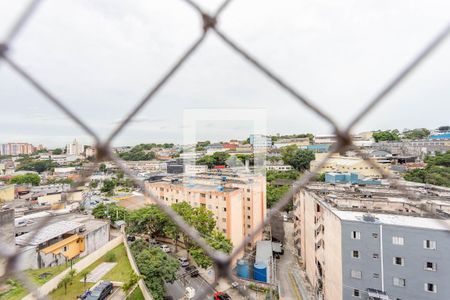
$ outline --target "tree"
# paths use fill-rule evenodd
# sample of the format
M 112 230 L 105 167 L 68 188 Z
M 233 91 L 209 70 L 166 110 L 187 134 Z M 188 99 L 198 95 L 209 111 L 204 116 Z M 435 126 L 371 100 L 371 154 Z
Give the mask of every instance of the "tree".
M 82 270 L 79 274 L 79 276 L 83 278 L 84 286 L 85 288 L 86 286 L 87 276 L 88 276 L 90 272 L 86 269 Z
M 428 129 L 424 128 L 418 128 L 416 129 L 410 130 L 404 133 L 404 138 L 406 139 L 417 140 L 426 138 L 430 135 L 430 131 Z
M 216 152 L 212 154 L 214 155 L 206 155 L 196 161 L 196 164 L 201 165 L 208 165 L 209 168 L 213 168 L 215 166 L 222 165 L 226 165 L 227 158 L 228 160 L 230 156 L 230 154 L 226 152 Z
M 173 147 L 173 144 L 164 144 L 160 145 L 154 144 L 141 144 L 134 147 L 129 151 L 122 152 L 118 155 L 123 159 L 129 161 L 151 160 L 155 159 L 156 155 L 153 151 L 150 151 L 151 149 L 160 146 L 158 147 L 164 148 L 168 147 L 169 148 Z
M 127 221 L 128 225 L 128 231 L 135 233 L 146 233 L 152 236 L 156 236 L 161 235 L 164 231 L 165 227 L 169 221 L 168 217 L 155 205 L 148 205 L 145 207 L 131 212 L 129 216 Z
M 427 164 L 426 168 L 422 169 L 416 169 L 408 171 L 404 175 L 405 180 L 436 185 L 450 187 L 450 151 L 444 153 L 437 154 L 434 156 L 429 156 L 424 159 Z
M 217 250 L 220 250 L 227 253 L 232 250 L 232 244 L 223 234 L 218 232 L 215 230 L 216 222 L 213 213 L 202 206 L 194 208 L 186 202 L 172 204 L 172 207 L 187 223 L 197 229 L 201 235 L 205 238 L 208 243 Z M 180 233 L 188 251 L 197 264 L 203 267 L 211 266 L 212 262 L 202 249 L 195 244 L 187 235 L 180 231 Z
M 143 245 L 143 241 L 137 240 L 131 244 L 131 250 L 141 274 L 143 275 L 145 283 L 150 290 L 152 295 L 155 300 L 160 300 L 164 299 L 165 290 L 164 287 L 164 282 L 172 282 L 176 280 L 176 273 L 180 266 L 177 260 L 169 256 L 158 247 L 149 247 Z
M 99 166 L 99 171 L 103 173 L 106 173 L 107 172 L 107 168 L 105 163 L 101 163 Z
M 41 180 L 39 175 L 33 173 L 29 173 L 27 174 L 15 176 L 11 178 L 10 183 L 15 184 L 31 184 L 35 186 L 39 185 Z
M 94 188 L 94 189 L 98 187 L 98 182 L 99 184 L 98 180 L 91 180 L 89 184 L 90 188 Z
M 70 270 L 62 279 L 58 284 L 58 288 L 64 287 L 65 295 L 67 295 L 67 285 L 71 283 L 72 283 L 72 281 L 76 271 L 74 270 Z
M 26 159 L 21 160 L 20 164 L 17 170 L 23 170 L 34 171 L 40 173 L 47 171 L 53 170 L 54 168 L 58 166 L 54 161 L 48 160 L 38 161 L 27 158 L 24 158 Z
M 122 288 L 126 295 L 134 286 L 135 286 L 142 277 L 142 276 L 137 275 L 135 272 L 132 272 L 129 277 L 129 280 L 123 284 Z
M 267 199 L 267 207 L 270 208 L 283 197 L 284 194 L 288 191 L 290 187 L 289 185 L 275 186 L 271 185 L 267 185 L 266 191 Z
M 374 132 L 373 134 L 373 138 L 374 138 L 376 142 L 385 141 L 396 141 L 400 140 L 399 133 L 398 135 L 398 130 L 388 130 L 386 131 L 382 131 Z
M 101 192 L 109 194 L 113 194 L 114 188 L 115 190 L 116 185 L 115 181 L 107 179 L 105 180 L 104 180 L 101 188 Z
M 296 180 L 300 174 L 297 170 L 281 171 L 270 170 L 266 172 L 266 180 L 269 184 L 270 183 L 277 179 L 285 179 Z
M 309 150 L 298 149 L 297 145 L 289 145 L 281 148 L 281 154 L 283 162 L 290 165 L 299 171 L 303 171 L 309 169 L 311 161 L 315 159 L 315 155 L 313 151 Z
M 60 148 L 54 148 L 56 149 L 52 150 L 52 154 L 55 155 L 61 155 L 63 152 L 64 151 Z

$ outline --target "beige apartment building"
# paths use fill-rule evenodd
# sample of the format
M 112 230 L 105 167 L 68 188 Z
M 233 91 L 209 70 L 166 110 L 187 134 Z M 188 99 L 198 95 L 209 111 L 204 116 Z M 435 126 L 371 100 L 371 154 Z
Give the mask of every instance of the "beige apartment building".
M 334 172 L 343 172 L 356 173 L 362 177 L 377 178 L 382 178 L 382 174 L 371 164 L 367 161 L 359 157 L 351 157 L 341 156 L 338 154 L 333 154 L 322 167 L 319 171 L 319 173 Z M 316 153 L 316 157 L 315 160 L 311 161 L 310 170 L 315 169 L 319 165 L 321 161 L 327 154 L 325 153 Z M 378 165 L 382 170 L 388 171 L 390 167 L 390 164 L 382 164 L 378 163 Z
M 194 207 L 203 206 L 212 211 L 216 219 L 216 224 L 217 230 L 222 231 L 232 242 L 235 246 L 241 243 L 247 235 L 249 235 L 254 228 L 263 221 L 266 211 L 265 181 L 263 177 L 230 177 L 205 174 L 195 176 L 191 176 L 183 182 L 183 177 L 146 183 L 146 186 L 156 195 L 168 205 L 185 201 Z M 247 244 L 247 248 L 252 248 L 255 242 L 262 239 L 262 232 L 254 237 L 253 241 Z

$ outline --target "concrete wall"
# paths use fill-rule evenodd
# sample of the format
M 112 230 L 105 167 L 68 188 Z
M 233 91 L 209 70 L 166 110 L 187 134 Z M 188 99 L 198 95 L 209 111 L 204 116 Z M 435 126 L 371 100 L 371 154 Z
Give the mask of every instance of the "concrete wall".
M 15 237 L 14 214 L 14 209 L 7 209 L 5 210 L 0 210 L 0 245 L 4 248 L 8 247 L 12 250 L 15 244 Z M 5 261 L 2 259 L 0 259 L 0 276 L 4 275 L 5 269 Z
M 87 255 L 93 252 L 101 247 L 107 243 L 108 243 L 110 234 L 110 227 L 108 223 L 106 223 L 102 226 L 93 231 L 92 231 L 85 235 L 85 250 L 80 256 L 82 257 Z

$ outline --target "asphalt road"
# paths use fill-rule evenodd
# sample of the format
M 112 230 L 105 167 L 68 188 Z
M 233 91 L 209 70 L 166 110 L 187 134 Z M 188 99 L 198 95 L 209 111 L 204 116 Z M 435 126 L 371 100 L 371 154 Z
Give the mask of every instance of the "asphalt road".
M 175 299 L 180 299 L 185 295 L 185 291 L 186 287 L 191 287 L 195 289 L 195 293 L 194 300 L 198 300 L 213 299 L 213 295 L 216 291 L 200 276 L 198 276 L 193 278 L 189 276 L 182 276 L 185 272 L 183 267 L 178 272 L 179 279 L 172 284 L 166 283 L 165 285 L 168 296 L 172 296 Z M 199 297 L 201 292 L 206 289 L 208 291 L 207 296 L 202 298 Z
M 277 277 L 279 281 L 280 285 L 280 293 L 281 299 L 292 300 L 301 300 L 300 292 L 293 279 L 292 275 L 292 271 L 294 268 L 298 268 L 296 259 L 292 252 L 293 250 L 293 238 L 294 226 L 292 222 L 284 222 L 285 238 L 285 248 L 284 255 L 282 255 L 280 259 L 277 260 Z

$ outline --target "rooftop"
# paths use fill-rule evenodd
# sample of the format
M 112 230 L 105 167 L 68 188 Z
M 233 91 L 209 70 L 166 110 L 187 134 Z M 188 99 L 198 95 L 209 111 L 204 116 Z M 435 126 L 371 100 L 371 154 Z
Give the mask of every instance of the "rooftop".
M 391 214 L 380 214 L 376 213 L 372 215 L 376 218 L 374 223 L 380 224 L 400 226 L 419 228 L 424 228 L 429 229 L 450 231 L 450 220 L 446 220 L 431 218 L 426 218 L 410 216 Z M 365 222 L 363 217 L 366 213 L 364 212 L 348 211 L 333 209 L 333 211 L 341 220 L 350 221 L 361 222 Z
M 62 235 L 66 233 L 77 229 L 85 225 L 79 222 L 69 221 L 61 221 L 56 223 L 51 224 L 44 227 L 37 232 L 30 232 L 26 234 L 16 237 L 16 244 L 21 245 L 32 245 L 36 246 L 42 243 L 50 240 Z

